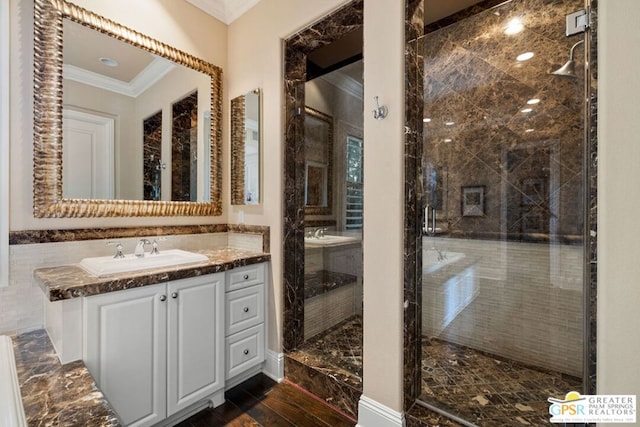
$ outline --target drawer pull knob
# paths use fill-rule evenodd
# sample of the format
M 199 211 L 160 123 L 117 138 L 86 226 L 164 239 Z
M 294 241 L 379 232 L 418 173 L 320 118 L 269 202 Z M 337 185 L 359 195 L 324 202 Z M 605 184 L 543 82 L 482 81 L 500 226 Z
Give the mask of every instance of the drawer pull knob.
M 249 279 L 249 275 L 247 274 L 246 273 L 243 277 L 244 280 L 248 280 Z
M 243 351 L 244 355 L 248 355 L 249 353 L 249 351 L 250 350 L 246 349 Z
M 178 297 L 178 293 L 177 292 L 173 292 L 171 295 L 172 298 L 175 299 Z
M 159 299 L 163 302 L 166 301 L 167 298 L 166 295 L 161 295 Z
M 247 313 L 249 312 L 249 307 L 244 307 L 243 310 L 246 314 Z

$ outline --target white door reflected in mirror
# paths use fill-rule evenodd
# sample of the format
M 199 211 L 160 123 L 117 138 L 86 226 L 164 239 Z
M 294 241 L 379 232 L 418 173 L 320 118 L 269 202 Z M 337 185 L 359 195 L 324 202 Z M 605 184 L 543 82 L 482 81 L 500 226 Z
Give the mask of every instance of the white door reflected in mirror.
M 63 197 L 81 199 L 114 199 L 114 119 L 85 112 L 68 109 L 63 109 Z

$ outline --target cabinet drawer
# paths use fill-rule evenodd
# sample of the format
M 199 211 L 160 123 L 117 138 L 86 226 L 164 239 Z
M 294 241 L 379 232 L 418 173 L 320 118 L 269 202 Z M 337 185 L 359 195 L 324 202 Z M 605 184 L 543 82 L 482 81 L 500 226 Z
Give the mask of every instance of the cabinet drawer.
M 227 291 L 239 289 L 248 286 L 264 283 L 265 279 L 265 263 L 260 263 L 232 269 L 227 272 L 228 275 L 227 280 Z
M 226 373 L 226 379 L 231 378 L 264 361 L 264 325 L 260 324 L 231 336 L 227 338 L 226 353 L 226 362 L 227 366 Z
M 257 285 L 229 292 L 226 295 L 226 334 L 227 336 L 238 332 L 242 330 L 259 324 L 264 322 L 264 284 Z

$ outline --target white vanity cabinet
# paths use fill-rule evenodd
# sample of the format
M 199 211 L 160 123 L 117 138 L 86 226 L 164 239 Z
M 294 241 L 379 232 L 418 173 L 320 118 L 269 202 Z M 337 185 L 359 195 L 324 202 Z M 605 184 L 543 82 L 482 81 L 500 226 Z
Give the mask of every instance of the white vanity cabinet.
M 125 425 L 146 426 L 155 424 L 205 398 L 212 398 L 215 404 L 223 403 L 224 374 L 224 333 L 225 329 L 224 302 L 225 272 L 87 297 L 84 306 L 85 327 L 84 332 L 84 361 L 97 383 Z
M 265 312 L 266 308 L 265 295 L 265 263 L 260 263 L 233 269 L 227 272 L 225 303 L 226 371 L 227 388 L 231 387 L 259 371 L 265 359 Z

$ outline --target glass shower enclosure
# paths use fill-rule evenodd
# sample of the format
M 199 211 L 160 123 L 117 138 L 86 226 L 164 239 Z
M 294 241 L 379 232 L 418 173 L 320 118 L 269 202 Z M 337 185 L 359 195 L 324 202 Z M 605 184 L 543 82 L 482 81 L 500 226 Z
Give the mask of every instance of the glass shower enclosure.
M 424 58 L 423 178 L 424 198 L 424 222 L 422 244 L 422 377 L 420 401 L 432 409 L 446 412 L 471 425 L 549 425 L 547 397 L 564 399 L 566 392 L 582 390 L 583 367 L 584 281 L 584 134 L 585 106 L 584 49 L 580 45 L 584 35 L 565 37 L 565 16 L 585 6 L 582 0 L 514 0 L 492 7 L 478 7 L 427 26 L 422 42 Z M 574 46 L 576 74 L 552 73 L 566 62 Z

